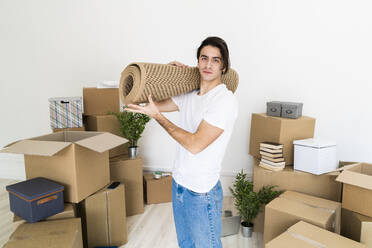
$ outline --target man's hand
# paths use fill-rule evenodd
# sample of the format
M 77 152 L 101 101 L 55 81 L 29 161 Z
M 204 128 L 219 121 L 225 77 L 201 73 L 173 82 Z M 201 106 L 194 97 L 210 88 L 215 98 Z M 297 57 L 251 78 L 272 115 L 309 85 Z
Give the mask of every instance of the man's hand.
M 182 67 L 188 67 L 188 65 L 186 65 L 177 61 L 173 61 L 167 64 L 170 65 Z
M 160 113 L 159 109 L 157 107 L 152 99 L 151 95 L 148 96 L 149 103 L 145 106 L 141 106 L 133 104 L 129 104 L 127 108 L 125 108 L 125 110 L 130 112 L 139 113 L 145 114 L 155 119 Z

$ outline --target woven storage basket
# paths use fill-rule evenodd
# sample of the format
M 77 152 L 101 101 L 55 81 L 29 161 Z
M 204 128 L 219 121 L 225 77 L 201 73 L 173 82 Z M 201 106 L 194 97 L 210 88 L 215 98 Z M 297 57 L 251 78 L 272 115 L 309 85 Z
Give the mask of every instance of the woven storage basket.
M 125 68 L 121 75 L 119 90 L 120 100 L 126 105 L 130 103 L 141 103 L 148 102 L 148 95 L 151 94 L 154 101 L 158 101 L 166 99 L 170 97 L 186 93 L 199 88 L 200 84 L 200 75 L 197 67 L 181 67 L 163 64 L 143 63 L 132 63 Z M 226 84 L 227 88 L 233 92 L 237 89 L 239 79 L 237 72 L 230 68 L 228 72 L 222 76 L 222 83 Z

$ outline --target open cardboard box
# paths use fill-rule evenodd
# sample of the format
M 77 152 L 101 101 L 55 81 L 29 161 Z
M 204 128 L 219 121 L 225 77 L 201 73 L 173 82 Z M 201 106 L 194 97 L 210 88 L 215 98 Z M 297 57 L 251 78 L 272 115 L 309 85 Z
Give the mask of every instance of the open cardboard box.
M 77 203 L 106 185 L 110 182 L 109 157 L 108 150 L 128 142 L 123 138 L 109 133 L 95 132 L 71 131 L 64 131 L 22 140 L 14 143 L 1 150 L 2 153 L 11 153 L 24 154 L 26 177 L 28 179 L 39 177 L 43 177 L 54 181 L 61 184 L 65 187 L 64 194 L 64 198 L 65 202 Z
M 372 164 L 364 163 L 358 163 L 344 170 L 336 179 L 336 181 L 343 183 L 342 203 L 342 207 L 349 210 L 371 217 L 372 217 Z

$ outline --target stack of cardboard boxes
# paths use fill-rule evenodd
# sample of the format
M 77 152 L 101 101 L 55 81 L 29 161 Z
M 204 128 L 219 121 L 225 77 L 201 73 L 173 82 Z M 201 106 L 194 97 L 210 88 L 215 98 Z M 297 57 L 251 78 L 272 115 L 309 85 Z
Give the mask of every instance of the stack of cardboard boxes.
M 126 142 L 123 138 L 108 133 L 73 131 L 63 131 L 28 139 L 21 140 L 3 149 L 2 152 L 24 154 L 26 177 L 28 179 L 39 177 L 47 178 L 64 186 L 64 202 L 74 204 L 74 209 L 78 208 L 78 204 L 82 202 L 90 196 L 110 183 L 110 175 L 108 151 L 113 148 Z M 55 220 L 50 219 L 43 222 L 32 224 L 28 223 L 24 224 L 15 223 L 20 226 L 15 231 L 11 239 L 11 244 L 21 238 L 15 238 L 25 227 L 30 238 L 43 239 L 43 234 L 42 229 L 46 231 L 55 227 L 58 230 L 63 227 L 59 227 L 60 223 L 71 223 L 71 228 L 75 228 L 75 221 L 55 222 Z M 66 218 L 69 220 L 76 217 L 85 218 L 77 214 L 77 210 L 72 212 L 70 208 L 65 207 L 64 213 L 55 216 L 54 219 Z M 70 247 L 76 243 L 68 243 L 72 241 L 65 237 L 61 234 L 61 241 L 67 241 L 60 246 Z M 45 239 L 54 238 L 54 236 L 45 231 Z M 120 218 L 125 218 L 125 214 L 122 214 Z M 77 232 L 81 233 L 81 227 Z M 124 202 L 124 195 L 121 200 Z
M 299 171 L 293 169 L 294 154 L 293 141 L 313 138 L 316 119 L 304 116 L 297 119 L 291 119 L 267 116 L 266 114 L 252 114 L 250 145 L 250 154 L 254 157 L 253 174 L 254 190 L 258 191 L 262 186 L 269 185 L 277 186 L 277 189 L 286 190 L 283 194 L 265 206 L 264 210 L 254 219 L 254 232 L 264 232 L 264 239 L 265 247 L 302 247 L 304 242 L 311 246 L 320 242 L 321 245 L 332 244 L 337 244 L 341 247 L 367 247 L 361 244 L 339 236 L 340 233 L 349 238 L 365 243 L 361 237 L 365 239 L 367 235 L 363 235 L 363 231 L 370 232 L 368 224 L 370 220 L 368 216 L 372 216 L 372 212 L 364 210 L 372 205 L 359 204 L 362 200 L 358 201 L 356 195 L 361 196 L 360 187 L 364 187 L 365 192 L 369 191 L 372 187 L 364 183 L 361 177 L 366 177 L 368 173 L 372 173 L 372 164 L 369 168 L 367 164 L 356 165 L 352 163 L 340 162 L 340 166 L 349 165 L 326 174 L 316 175 Z M 261 142 L 272 142 L 283 144 L 283 153 L 286 166 L 283 171 L 271 171 L 258 166 L 260 161 L 259 146 Z M 351 188 L 356 191 L 348 192 L 349 185 L 345 187 L 346 183 L 350 183 L 350 173 L 354 173 Z M 329 231 L 337 233 L 329 235 Z M 365 183 L 369 180 L 364 178 Z M 348 205 L 347 201 L 354 206 Z M 304 230 L 309 232 L 304 234 Z M 357 180 L 359 184 L 355 185 Z M 360 214 L 364 214 L 363 218 Z M 335 240 L 327 240 L 331 238 Z
M 24 154 L 25 162 L 26 178 L 44 177 L 64 186 L 64 211 L 34 224 L 29 223 L 17 216 L 14 216 L 14 232 L 6 247 L 22 247 L 27 232 L 27 238 L 31 244 L 39 243 L 38 247 L 51 247 L 47 245 L 54 239 L 59 240 L 61 247 L 88 247 L 121 245 L 127 243 L 127 235 L 126 216 L 144 213 L 144 186 L 147 190 L 145 196 L 148 204 L 166 202 L 171 201 L 171 176 L 154 181 L 148 174 L 143 180 L 143 169 L 141 156 L 133 159 L 128 158 L 127 140 L 121 136 L 119 123 L 116 116 L 109 114 L 113 112 L 120 112 L 119 92 L 117 88 L 83 88 L 84 126 L 54 129 L 52 134 L 21 140 L 6 147 L 0 152 Z M 62 231 L 64 227 L 68 232 Z M 59 235 L 54 235 L 55 231 Z

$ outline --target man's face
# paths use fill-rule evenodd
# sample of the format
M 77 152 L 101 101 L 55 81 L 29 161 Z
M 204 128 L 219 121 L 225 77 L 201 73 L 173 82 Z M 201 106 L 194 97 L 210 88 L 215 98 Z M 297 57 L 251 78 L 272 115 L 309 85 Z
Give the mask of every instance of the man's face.
M 213 46 L 208 45 L 208 46 L 203 47 L 200 52 L 200 55 L 198 59 L 198 66 L 202 81 L 203 80 L 208 81 L 212 81 L 216 79 L 221 77 L 222 73 L 223 63 L 222 59 L 221 54 L 218 48 Z

